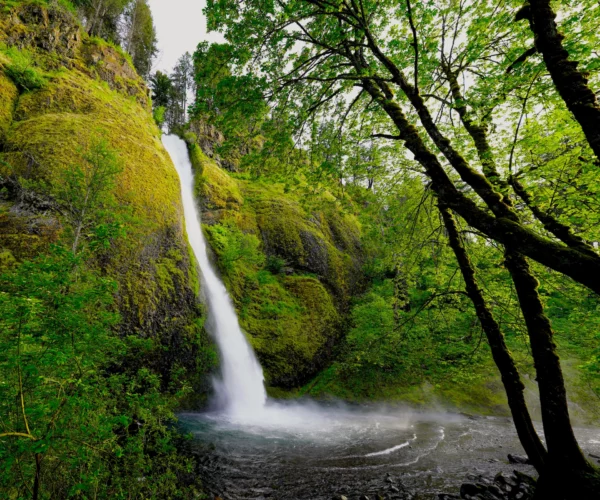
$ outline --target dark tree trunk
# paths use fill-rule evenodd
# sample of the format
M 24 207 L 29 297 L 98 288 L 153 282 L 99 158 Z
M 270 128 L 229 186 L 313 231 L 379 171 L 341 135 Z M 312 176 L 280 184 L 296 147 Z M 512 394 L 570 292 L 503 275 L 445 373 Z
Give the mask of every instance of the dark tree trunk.
M 460 158 L 456 158 L 454 151 L 448 149 L 447 138 L 438 137 L 440 148 L 455 168 L 467 169 L 461 177 L 481 196 L 494 214 L 488 213 L 467 197 L 458 191 L 434 153 L 427 147 L 415 127 L 410 124 L 385 82 L 363 79 L 363 87 L 386 112 L 400 132 L 400 138 L 422 166 L 431 180 L 431 186 L 442 204 L 459 214 L 471 225 L 509 248 L 518 248 L 521 253 L 532 253 L 539 262 L 546 263 L 556 258 L 546 245 L 552 245 L 555 250 L 565 256 L 565 252 L 574 252 L 577 256 L 569 265 L 577 261 L 597 261 L 599 256 L 592 256 L 579 251 L 544 239 L 523 226 L 503 195 L 495 190 L 487 178 L 473 170 Z M 540 384 L 541 400 L 544 407 L 544 431 L 548 430 L 552 435 L 553 448 L 548 450 L 558 463 L 570 456 L 573 460 L 562 464 L 575 474 L 586 473 L 594 471 L 579 449 L 570 424 L 563 378 L 552 337 L 552 332 L 537 293 L 537 281 L 530 272 L 527 262 L 521 254 L 513 253 L 511 257 L 513 279 L 517 288 L 521 290 L 519 294 L 521 306 L 528 321 L 536 367 L 540 370 L 537 375 L 545 380 Z M 555 269 L 561 267 L 577 281 L 600 293 L 600 282 L 593 282 L 600 277 L 599 269 L 582 266 L 575 273 L 565 268 L 566 261 L 548 266 Z M 586 272 L 594 274 L 594 281 L 585 276 Z M 552 414 L 560 419 L 556 422 L 551 422 Z M 358 64 L 358 69 L 365 69 Z M 544 320 L 548 328 L 544 328 Z
M 500 373 L 517 433 L 521 443 L 532 463 L 539 472 L 543 471 L 547 458 L 547 453 L 535 429 L 528 410 L 524 396 L 524 387 L 517 368 L 505 342 L 502 332 L 484 298 L 475 276 L 475 272 L 459 234 L 454 218 L 448 209 L 440 205 L 440 210 L 448 235 L 450 245 L 454 252 L 464 279 L 467 293 L 472 302 L 491 349 L 493 358 Z
M 579 447 L 571 425 L 563 376 L 550 322 L 546 315 L 538 290 L 539 283 L 532 274 L 527 260 L 516 251 L 507 249 L 505 256 L 505 263 L 515 285 L 520 305 L 528 330 L 540 394 L 542 417 L 550 461 L 577 470 L 591 470 L 591 466 Z
M 552 8 L 549 0 L 531 0 L 522 15 L 522 19 L 526 17 L 530 20 L 530 26 L 535 36 L 535 46 L 542 55 L 546 66 L 561 97 L 582 128 L 590 146 L 599 160 L 600 158 L 600 107 L 595 95 L 588 85 L 588 80 L 577 68 L 578 62 L 570 61 L 568 51 L 562 46 L 563 35 L 559 33 L 555 21 L 556 15 Z
M 41 454 L 37 453 L 36 452 L 35 457 L 36 469 L 33 488 L 32 495 L 32 500 L 38 500 L 39 496 L 40 489 L 41 483 L 41 463 L 42 459 Z

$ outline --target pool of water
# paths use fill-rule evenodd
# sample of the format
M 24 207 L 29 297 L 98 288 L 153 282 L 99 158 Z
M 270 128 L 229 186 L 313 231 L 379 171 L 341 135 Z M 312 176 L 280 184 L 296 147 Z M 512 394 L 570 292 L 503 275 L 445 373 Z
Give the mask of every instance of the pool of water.
M 508 464 L 507 453 L 524 454 L 510 419 L 495 417 L 473 417 L 448 413 L 423 413 L 400 408 L 374 409 L 271 402 L 262 414 L 233 416 L 221 413 L 188 414 L 179 415 L 183 426 L 194 435 L 194 448 L 202 457 L 202 481 L 206 490 L 223 499 L 330 499 L 342 494 L 352 500 L 364 494 L 374 500 L 378 494 L 386 498 L 406 498 L 406 492 L 411 492 L 417 499 L 435 499 L 440 492 L 457 493 L 468 473 L 492 475 L 502 471 L 509 473 L 516 469 L 534 475 L 531 466 Z M 591 428 L 578 428 L 576 432 L 585 451 L 600 455 L 600 430 Z

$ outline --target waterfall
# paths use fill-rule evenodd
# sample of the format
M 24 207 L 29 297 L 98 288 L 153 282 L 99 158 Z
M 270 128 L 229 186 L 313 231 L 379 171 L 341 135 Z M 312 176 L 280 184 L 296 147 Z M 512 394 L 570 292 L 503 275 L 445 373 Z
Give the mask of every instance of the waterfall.
M 200 215 L 194 199 L 194 175 L 185 142 L 173 135 L 164 135 L 162 141 L 174 164 L 179 175 L 186 227 L 189 241 L 200 267 L 208 312 L 207 328 L 217 343 L 220 352 L 221 368 L 221 378 L 213 381 L 218 404 L 223 411 L 234 416 L 247 418 L 256 417 L 262 412 L 266 402 L 266 394 L 262 369 L 253 351 L 240 327 L 233 304 L 223 283 L 209 261 L 206 244 L 201 227 Z

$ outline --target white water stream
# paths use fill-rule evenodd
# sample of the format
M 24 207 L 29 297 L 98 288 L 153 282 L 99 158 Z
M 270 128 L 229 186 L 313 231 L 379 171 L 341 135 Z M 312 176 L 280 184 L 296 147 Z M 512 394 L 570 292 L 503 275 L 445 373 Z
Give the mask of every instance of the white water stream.
M 194 176 L 185 142 L 175 135 L 164 135 L 163 144 L 169 153 L 179 175 L 186 226 L 189 241 L 200 266 L 208 309 L 208 326 L 220 350 L 221 370 L 221 379 L 215 379 L 214 383 L 220 409 L 233 417 L 243 419 L 253 419 L 263 412 L 267 397 L 265 389 L 262 369 L 238 322 L 237 316 L 230 298 L 224 285 L 215 271 L 208 257 L 206 244 L 201 227 L 201 219 L 194 197 Z

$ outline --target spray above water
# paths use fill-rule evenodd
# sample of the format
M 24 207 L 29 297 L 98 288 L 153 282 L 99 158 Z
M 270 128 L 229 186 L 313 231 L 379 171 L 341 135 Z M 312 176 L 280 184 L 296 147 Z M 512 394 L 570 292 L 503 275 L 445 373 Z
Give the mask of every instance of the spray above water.
M 267 397 L 264 385 L 264 378 L 261 366 L 240 327 L 233 305 L 225 287 L 209 261 L 206 244 L 201 228 L 201 221 L 194 197 L 194 176 L 185 142 L 175 135 L 164 135 L 163 144 L 169 153 L 179 175 L 188 238 L 200 267 L 202 273 L 204 289 L 208 308 L 208 328 L 219 346 L 221 365 L 221 379 L 214 381 L 217 402 L 225 413 L 238 418 L 255 418 L 263 412 Z

